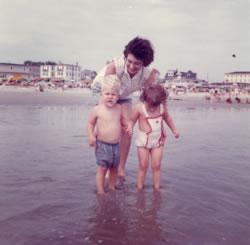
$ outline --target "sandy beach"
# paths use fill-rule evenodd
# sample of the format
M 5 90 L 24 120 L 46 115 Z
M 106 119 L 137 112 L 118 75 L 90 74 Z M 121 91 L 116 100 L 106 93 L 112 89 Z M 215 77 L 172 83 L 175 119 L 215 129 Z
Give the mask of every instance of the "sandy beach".
M 94 99 L 91 90 L 87 88 L 69 88 L 64 90 L 60 89 L 45 89 L 44 92 L 40 92 L 35 89 L 35 87 L 25 87 L 5 86 L 0 88 L 0 105 L 77 105 L 86 104 L 86 99 L 92 101 L 98 101 Z M 194 106 L 218 106 L 249 107 L 250 105 L 245 102 L 248 95 L 244 94 L 240 95 L 241 103 L 237 103 L 233 100 L 233 104 L 226 104 L 226 96 L 222 96 L 220 102 L 216 101 L 216 99 L 208 93 L 196 92 L 190 92 L 186 94 L 182 93 L 177 95 L 170 92 L 168 101 L 169 105 Z M 206 95 L 211 97 L 210 102 L 205 99 Z M 138 96 L 134 95 L 134 101 L 138 100 Z
M 6 86 L 4 87 L 0 87 L 0 105 L 68 105 L 81 104 L 86 103 L 86 97 L 92 96 L 91 90 L 87 89 L 82 89 L 78 88 L 72 89 L 68 89 L 63 91 L 60 89 L 57 90 L 53 89 L 48 89 L 43 92 L 36 91 L 34 87 L 24 88 L 26 87 L 18 87 Z

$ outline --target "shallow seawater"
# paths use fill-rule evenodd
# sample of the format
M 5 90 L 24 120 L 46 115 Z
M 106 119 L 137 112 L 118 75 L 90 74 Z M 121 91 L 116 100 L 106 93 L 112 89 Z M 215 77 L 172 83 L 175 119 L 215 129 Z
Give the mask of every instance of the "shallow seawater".
M 118 180 L 119 191 L 109 192 L 102 196 L 96 196 L 95 177 L 96 167 L 93 149 L 89 147 L 87 142 L 86 125 L 89 113 L 94 103 L 89 100 L 87 104 L 64 106 L 42 105 L 0 106 L 0 245 L 26 245 L 103 244 L 116 245 L 120 244 L 187 245 L 245 245 L 249 243 L 250 218 L 250 150 L 250 108 L 237 106 L 233 107 L 221 106 L 188 106 L 169 103 L 169 111 L 182 137 L 176 140 L 169 130 L 162 163 L 162 178 L 160 192 L 154 191 L 152 187 L 152 173 L 149 168 L 143 192 L 136 192 L 136 178 L 138 162 L 135 147 L 133 142 L 126 167 L 127 177 L 125 181 Z

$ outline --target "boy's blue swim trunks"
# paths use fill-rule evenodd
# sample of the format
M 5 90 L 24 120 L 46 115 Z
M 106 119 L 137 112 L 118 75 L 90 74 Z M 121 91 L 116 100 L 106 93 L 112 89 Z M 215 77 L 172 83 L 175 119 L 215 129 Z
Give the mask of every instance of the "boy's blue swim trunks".
M 95 152 L 96 160 L 97 165 L 107 168 L 117 168 L 119 164 L 120 160 L 120 144 L 118 143 L 113 144 L 104 142 L 97 139 L 96 141 L 97 145 L 97 148 Z

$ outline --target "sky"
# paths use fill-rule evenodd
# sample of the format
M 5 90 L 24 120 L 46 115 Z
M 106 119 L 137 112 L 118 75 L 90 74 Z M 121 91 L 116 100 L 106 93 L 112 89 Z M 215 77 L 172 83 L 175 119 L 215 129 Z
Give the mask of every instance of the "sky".
M 155 53 L 154 61 L 150 66 L 159 70 L 163 79 L 169 69 L 177 69 L 184 72 L 190 70 L 196 73 L 198 78 L 207 80 L 211 82 L 223 82 L 225 72 L 242 71 L 250 71 L 250 0 L 211 0 L 205 1 L 195 0 L 68 0 L 0 0 L 0 63 L 18 63 L 22 64 L 25 60 L 61 62 L 67 64 L 79 64 L 82 68 L 98 71 L 112 58 L 123 54 L 124 47 L 130 40 L 137 36 L 150 40 L 154 47 Z

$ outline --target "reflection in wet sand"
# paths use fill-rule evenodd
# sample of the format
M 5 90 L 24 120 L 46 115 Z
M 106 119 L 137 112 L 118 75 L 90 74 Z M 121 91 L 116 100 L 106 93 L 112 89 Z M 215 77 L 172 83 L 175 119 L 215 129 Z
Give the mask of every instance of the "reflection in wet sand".
M 125 214 L 126 214 L 123 204 L 122 200 L 120 200 L 116 192 L 110 192 L 103 195 L 97 195 L 97 201 L 91 211 L 91 214 L 89 220 L 89 229 L 84 236 L 85 241 L 93 242 L 90 244 L 111 244 L 109 245 L 128 244 L 123 242 L 125 242 L 127 238 L 128 228 L 128 220 Z
M 89 225 L 88 224 L 89 229 L 84 233 L 84 240 L 90 244 L 112 244 L 116 245 L 121 244 L 129 244 L 133 245 L 148 244 L 166 244 L 167 240 L 167 232 L 163 230 L 161 223 L 162 218 L 159 216 L 158 212 L 161 208 L 162 203 L 161 192 L 152 190 L 152 192 L 148 192 L 140 191 L 132 193 L 130 197 L 126 199 L 123 192 L 110 192 L 103 195 L 97 195 L 97 201 L 93 207 L 88 221 Z

